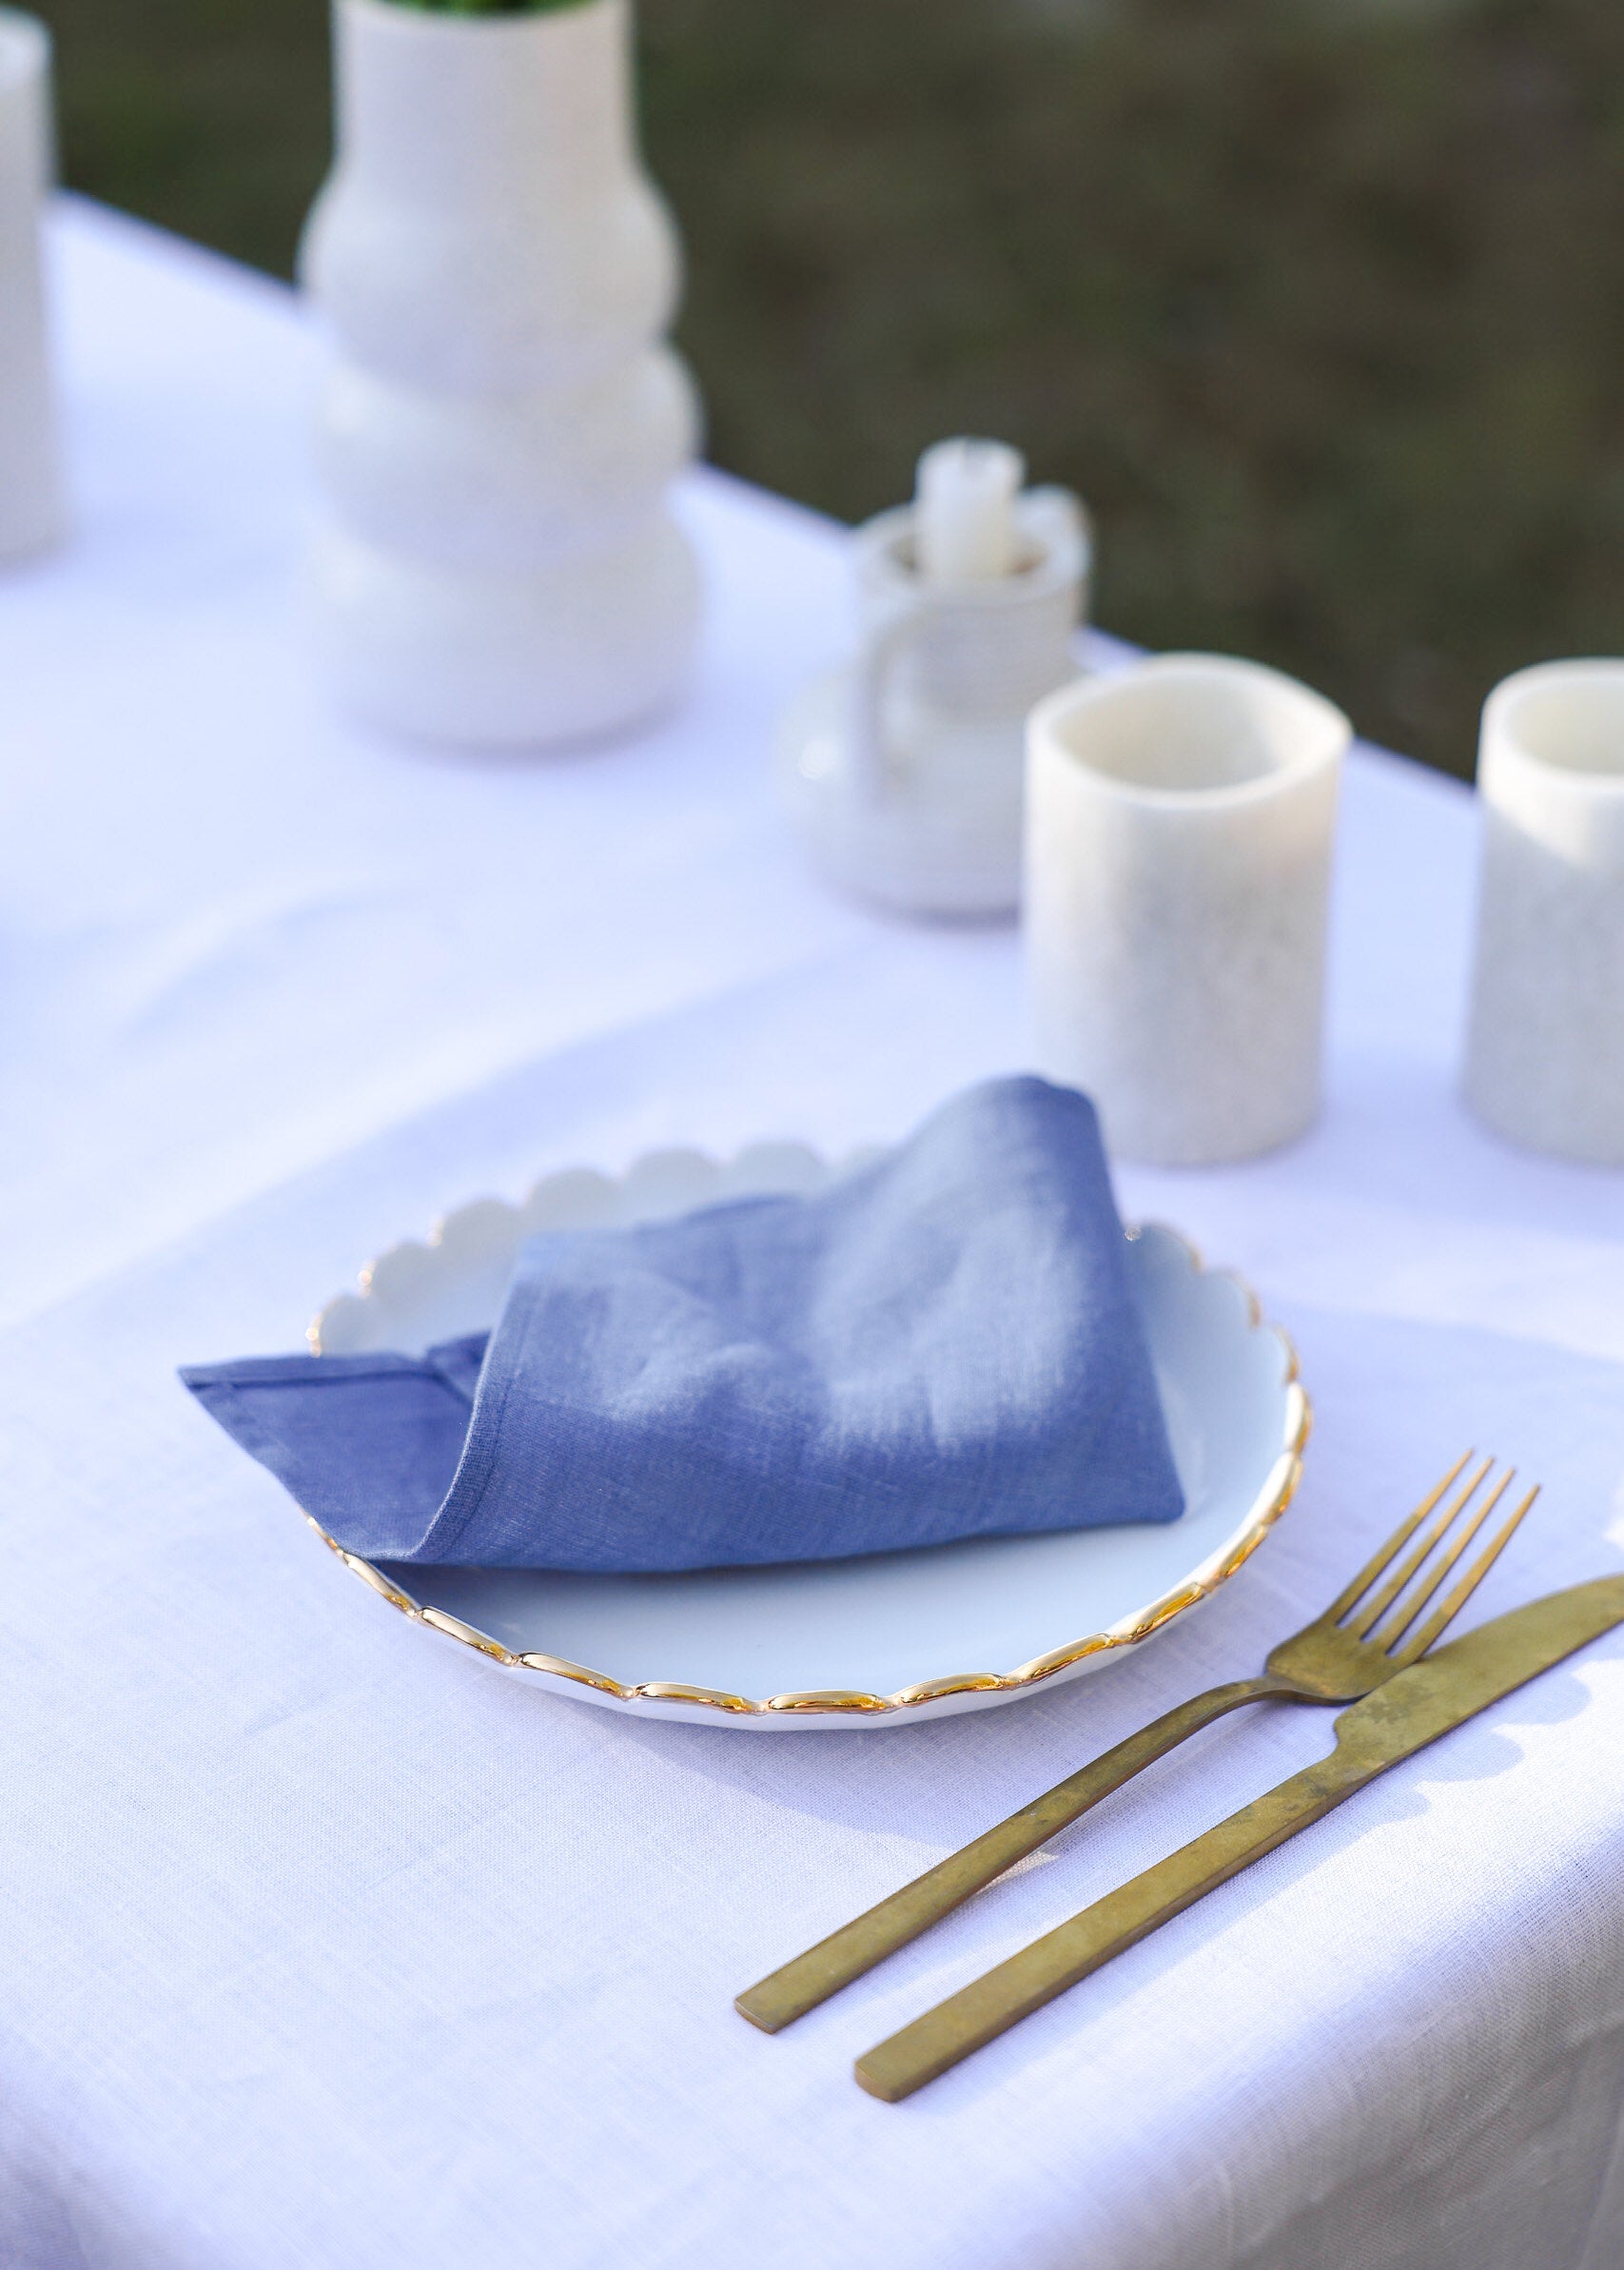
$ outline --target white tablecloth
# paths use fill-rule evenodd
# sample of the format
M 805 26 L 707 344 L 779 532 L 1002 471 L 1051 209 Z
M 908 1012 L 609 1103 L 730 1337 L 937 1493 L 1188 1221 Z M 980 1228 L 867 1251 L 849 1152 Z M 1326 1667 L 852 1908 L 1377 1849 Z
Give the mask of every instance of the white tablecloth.
M 844 636 L 841 546 L 826 523 L 709 474 L 684 493 L 712 591 L 702 683 L 683 715 L 630 745 L 539 765 L 440 760 L 342 729 L 308 677 L 295 617 L 312 344 L 282 290 L 82 206 L 63 217 L 56 248 L 80 513 L 73 548 L 0 584 L 0 1122 L 6 1551 L 0 1607 L 6 1833 L 0 1844 L 0 2260 L 22 2270 L 450 2270 L 476 2261 L 721 2270 L 1610 2270 L 1624 2255 L 1624 1639 L 1603 1642 L 1451 1738 L 904 2107 L 859 2094 L 851 2058 L 950 1987 L 1329 1745 L 1322 1713 L 1258 1713 L 1216 1732 L 857 1989 L 776 2040 L 732 2014 L 739 1986 L 1195 1685 L 1250 1669 L 1458 1450 L 1481 1439 L 1547 1480 L 1547 1500 L 1481 1597 L 1483 1610 L 1617 1565 L 1624 1539 L 1624 1180 L 1516 1156 L 1474 1128 L 1454 1101 L 1474 843 L 1465 792 L 1373 753 L 1352 767 L 1340 852 L 1328 1111 L 1314 1136 L 1280 1158 L 1205 1176 L 1123 1172 L 1125 1209 L 1167 1217 L 1249 1277 L 1297 1336 L 1320 1420 L 1300 1501 L 1265 1553 L 1203 1613 L 1105 1675 L 933 1727 L 774 1739 L 641 1723 L 536 1695 L 412 1631 L 354 1583 L 173 1382 L 176 1361 L 295 1344 L 310 1311 L 371 1253 L 482 1188 L 516 1193 L 550 1166 L 792 1133 L 832 1147 L 896 1135 L 963 1081 L 1023 1061 L 1014 933 L 910 930 L 843 907 L 807 880 L 773 812 L 762 753 L 775 707 Z

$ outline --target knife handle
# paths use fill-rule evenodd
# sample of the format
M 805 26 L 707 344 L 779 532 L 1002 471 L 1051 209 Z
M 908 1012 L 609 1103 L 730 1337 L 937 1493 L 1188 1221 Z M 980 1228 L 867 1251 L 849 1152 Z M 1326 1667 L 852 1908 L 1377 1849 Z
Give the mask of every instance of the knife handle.
M 1349 1797 L 1381 1768 L 1344 1752 L 1338 1752 L 1300 1773 L 1009 1958 L 861 2057 L 854 2075 L 867 2091 L 889 2102 L 900 2101 L 1050 2001 Z
M 861 1977 L 1170 1750 L 1225 1713 L 1255 1700 L 1297 1693 L 1286 1680 L 1264 1675 L 1220 1685 L 1165 1713 L 735 1998 L 735 2009 L 765 2031 L 775 2032 Z

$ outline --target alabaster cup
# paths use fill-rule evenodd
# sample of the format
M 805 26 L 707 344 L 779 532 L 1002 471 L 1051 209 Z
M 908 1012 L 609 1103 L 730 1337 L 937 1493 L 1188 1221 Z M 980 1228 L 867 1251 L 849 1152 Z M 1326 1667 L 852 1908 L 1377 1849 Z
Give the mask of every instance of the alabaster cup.
M 1025 893 L 1029 1002 L 1038 1068 L 1092 1095 L 1110 1148 L 1121 1157 L 1169 1166 L 1242 1160 L 1284 1144 L 1307 1129 L 1319 1110 L 1328 879 L 1340 763 L 1352 734 L 1347 719 L 1328 701 L 1285 675 L 1244 660 L 1194 655 L 1156 657 L 1121 675 L 1069 685 L 1038 706 L 1028 723 Z
M 1495 689 L 1483 711 L 1477 776 L 1484 820 L 1475 965 L 1466 1067 L 1466 1094 L 1473 1108 L 1494 1130 L 1527 1147 L 1595 1164 L 1624 1165 L 1624 660 L 1558 661 L 1519 672 Z

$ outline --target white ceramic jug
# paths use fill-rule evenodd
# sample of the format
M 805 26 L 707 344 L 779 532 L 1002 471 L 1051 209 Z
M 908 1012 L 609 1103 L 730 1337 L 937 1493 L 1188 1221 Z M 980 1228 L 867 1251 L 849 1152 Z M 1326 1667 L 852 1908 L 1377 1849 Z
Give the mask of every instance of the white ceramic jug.
M 471 16 L 419 10 L 389 0 L 335 0 L 339 155 L 306 226 L 301 272 L 341 349 L 318 419 L 318 465 L 328 506 L 315 558 L 315 603 L 324 657 L 342 702 L 367 718 L 410 734 L 473 744 L 535 745 L 610 732 L 665 705 L 681 689 L 698 620 L 696 567 L 668 507 L 669 483 L 695 451 L 699 412 L 687 369 L 662 340 L 679 290 L 679 255 L 669 213 L 638 164 L 631 114 L 630 0 L 574 0 L 528 13 Z
M 1033 704 L 1078 672 L 1072 642 L 1084 611 L 1091 548 L 1080 500 L 1058 487 L 1021 489 L 1025 461 L 1003 443 L 963 439 L 938 443 L 922 457 L 915 502 L 867 521 L 852 538 L 861 630 L 855 660 L 808 686 L 783 717 L 775 757 L 781 800 L 813 860 L 830 880 L 860 896 L 911 914 L 981 917 L 1012 912 L 1020 897 L 1025 719 Z

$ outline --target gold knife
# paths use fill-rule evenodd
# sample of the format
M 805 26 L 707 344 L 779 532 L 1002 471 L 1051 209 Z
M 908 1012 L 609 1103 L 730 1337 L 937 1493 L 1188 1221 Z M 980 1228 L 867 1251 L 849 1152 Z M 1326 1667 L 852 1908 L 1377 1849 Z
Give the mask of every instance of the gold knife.
M 854 2066 L 858 2084 L 885 2101 L 900 2101 L 1018 2023 L 1351 1796 L 1372 1780 L 1624 1620 L 1624 1575 L 1614 1575 L 1543 1597 L 1477 1628 L 1394 1677 L 1337 1717 L 1335 1751 L 1038 1940 L 865 2054 Z

